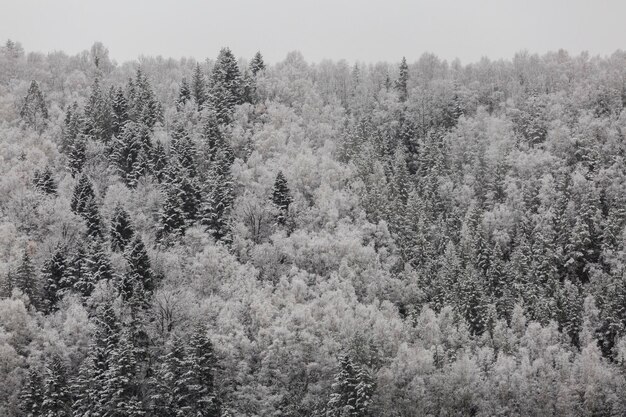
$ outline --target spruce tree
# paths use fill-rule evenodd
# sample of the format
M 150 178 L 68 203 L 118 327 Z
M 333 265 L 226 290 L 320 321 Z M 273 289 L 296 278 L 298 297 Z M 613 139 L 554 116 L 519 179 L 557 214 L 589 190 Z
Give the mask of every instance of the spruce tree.
M 83 216 L 87 211 L 87 207 L 90 202 L 95 199 L 95 195 L 93 186 L 86 174 L 82 174 L 79 179 L 74 189 L 71 201 L 71 209 L 73 213 Z
M 119 202 L 115 206 L 111 221 L 110 234 L 111 247 L 114 252 L 123 252 L 134 233 L 130 218 L 128 214 Z
M 96 284 L 101 281 L 107 281 L 113 279 L 113 272 L 111 263 L 109 257 L 104 248 L 104 245 L 100 239 L 95 239 L 89 246 L 85 254 L 84 260 L 81 266 L 83 272 L 78 280 L 75 281 L 73 285 L 75 290 L 84 297 L 88 297 L 92 292 Z
M 20 110 L 20 116 L 28 126 L 40 132 L 44 129 L 48 118 L 48 112 L 44 97 L 37 82 L 33 80 L 31 83 L 26 96 L 24 99 L 23 104 Z
M 187 388 L 189 397 L 189 403 L 192 405 L 195 415 L 203 417 L 219 417 L 221 414 L 221 405 L 217 393 L 217 389 L 215 379 L 215 374 L 218 368 L 217 360 L 212 343 L 208 337 L 206 329 L 199 327 L 194 332 L 191 337 L 187 351 L 188 359 L 188 384 Z
M 168 345 L 167 352 L 162 359 L 160 366 L 157 370 L 152 382 L 154 388 L 154 392 L 152 396 L 156 413 L 160 416 L 170 416 L 174 417 L 184 415 L 192 415 L 197 416 L 197 414 L 192 412 L 195 407 L 194 398 L 190 396 L 191 375 L 183 341 L 175 335 Z
M 349 354 L 344 354 L 340 359 L 340 369 L 335 377 L 335 381 L 332 386 L 333 392 L 327 406 L 326 415 L 330 417 L 342 417 L 346 416 L 355 417 L 366 417 L 373 392 L 373 383 L 367 371 L 355 363 Z
M 57 192 L 57 186 L 53 178 L 52 172 L 47 165 L 41 173 L 37 169 L 34 176 L 33 183 L 37 190 L 46 194 L 54 196 Z
M 64 248 L 59 247 L 55 252 L 52 257 L 45 262 L 41 273 L 43 286 L 42 302 L 45 313 L 51 313 L 57 310 L 57 304 L 63 294 L 64 289 L 64 282 L 68 273 L 67 266 L 67 261 L 64 252 L 65 252 Z
M 41 414 L 42 417 L 71 417 L 71 408 L 72 402 L 70 386 L 68 382 L 67 371 L 61 358 L 54 355 L 47 366 L 44 382 L 44 391 Z
M 176 189 L 174 189 L 167 192 L 167 196 L 162 208 L 156 235 L 157 241 L 164 243 L 172 239 L 176 239 L 184 234 L 186 227 L 184 214 L 181 208 L 182 204 Z
M 192 79 L 191 90 L 192 94 L 197 106 L 197 110 L 201 110 L 207 100 L 207 87 L 205 78 L 199 63 L 197 63 L 194 71 Z
M 207 179 L 205 182 L 204 198 L 201 221 L 213 235 L 215 239 L 224 241 L 228 240 L 229 232 L 229 217 L 234 199 L 233 181 L 230 171 L 230 167 L 232 163 L 232 155 L 228 146 L 218 151 L 215 161 L 213 163 Z
M 138 180 L 150 170 L 150 156 L 152 152 L 151 134 L 149 128 L 144 124 L 133 122 L 127 122 L 120 136 L 113 145 L 113 149 L 111 158 L 117 172 L 127 185 L 132 188 L 136 187 Z
M 100 214 L 94 198 L 92 198 L 87 201 L 84 211 L 82 214 L 86 222 L 87 228 L 87 236 L 92 239 L 102 238 L 102 228 Z
M 84 110 L 83 121 L 83 131 L 86 136 L 93 140 L 102 142 L 106 144 L 109 142 L 112 132 L 112 110 L 109 98 L 102 90 L 100 76 L 96 76 L 92 85 L 91 93 Z
M 408 80 L 409 76 L 408 71 L 408 67 L 405 56 L 403 57 L 399 69 L 399 75 L 397 81 L 396 79 L 395 87 L 398 92 L 398 97 L 401 102 L 406 102 L 408 95 Z
M 123 330 L 120 335 L 119 341 L 110 354 L 109 361 L 109 367 L 104 373 L 102 390 L 100 404 L 104 411 L 103 415 L 114 417 L 137 417 L 144 416 L 146 412 L 143 407 L 141 393 L 141 385 L 138 376 L 139 365 L 137 361 L 136 350 L 132 342 L 131 336 L 127 330 Z
M 292 198 L 288 186 L 287 181 L 282 172 L 283 171 L 279 171 L 276 177 L 273 188 L 272 198 L 272 202 L 278 211 L 276 220 L 279 225 L 285 225 L 287 218 L 289 206 L 292 202 Z
M 67 107 L 63 126 L 61 151 L 68 152 L 81 131 L 82 131 L 82 120 L 83 118 L 77 102 L 73 102 L 73 104 Z
M 128 104 L 123 90 L 121 87 L 115 88 L 112 87 L 110 94 L 112 103 L 112 125 L 111 127 L 112 133 L 115 137 L 119 137 L 123 130 L 126 123 L 129 119 L 128 110 Z
M 26 295 L 27 295 L 31 303 L 35 308 L 39 309 L 39 293 L 36 276 L 28 250 L 25 250 L 13 280 L 13 286 L 21 291 Z
M 123 276 L 120 285 L 120 292 L 124 301 L 130 301 L 140 306 L 144 306 L 156 286 L 154 274 L 151 268 L 150 261 L 143 242 L 139 236 L 135 236 L 127 248 L 125 253 L 125 257 L 128 265 L 128 270 Z
M 249 68 L 254 77 L 255 76 L 266 68 L 263 58 L 260 52 L 261 51 L 257 51 L 250 63 Z
M 180 85 L 178 97 L 175 104 L 178 111 L 182 110 L 186 104 L 188 102 L 192 99 L 192 95 L 190 87 L 188 82 L 186 78 L 183 78 L 181 82 L 181 87 Z
M 42 407 L 44 398 L 43 387 L 43 379 L 40 373 L 34 368 L 29 369 L 28 377 L 21 389 L 18 401 L 18 407 L 22 412 L 24 417 L 38 417 L 42 416 Z
M 241 74 L 236 60 L 229 48 L 223 48 L 220 53 L 214 66 L 211 76 L 211 84 L 210 88 L 211 102 L 217 114 L 218 119 L 221 123 L 226 124 L 230 123 L 233 111 L 235 106 L 242 103 L 243 86 Z
M 73 178 L 77 177 L 82 171 L 86 161 L 86 153 L 87 141 L 86 137 L 81 134 L 79 134 L 73 141 L 70 146 L 70 152 L 68 156 L 68 168 L 70 171 Z

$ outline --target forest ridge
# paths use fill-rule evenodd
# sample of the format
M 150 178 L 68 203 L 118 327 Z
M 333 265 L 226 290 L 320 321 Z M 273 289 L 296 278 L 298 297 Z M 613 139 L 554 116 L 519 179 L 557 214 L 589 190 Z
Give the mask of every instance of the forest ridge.
M 226 47 L 207 60 L 145 57 L 118 65 L 100 42 L 80 54 L 26 52 L 19 42 L 8 41 L 0 49 L 0 415 L 9 417 L 260 416 L 626 416 L 626 51 L 602 58 L 557 51 L 540 56 L 521 51 L 511 60 L 448 63 L 426 53 L 416 62 L 366 64 L 328 61 L 309 63 L 296 51 L 272 66 L 260 54 L 239 59 Z

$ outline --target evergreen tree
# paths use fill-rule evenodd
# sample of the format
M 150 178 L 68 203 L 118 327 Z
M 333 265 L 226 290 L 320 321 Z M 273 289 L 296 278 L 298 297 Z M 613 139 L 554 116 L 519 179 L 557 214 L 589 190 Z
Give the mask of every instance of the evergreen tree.
M 82 121 L 83 117 L 76 101 L 72 105 L 67 107 L 63 127 L 62 143 L 61 150 L 67 153 L 82 130 Z
M 157 371 L 152 383 L 155 392 L 152 396 L 156 413 L 160 416 L 166 417 L 170 416 L 175 417 L 185 415 L 200 415 L 192 412 L 196 405 L 190 395 L 189 389 L 192 383 L 190 379 L 189 365 L 183 343 L 181 339 L 175 336 L 169 344 L 167 353 L 161 361 L 161 365 Z
M 112 104 L 112 125 L 111 127 L 112 133 L 116 138 L 120 136 L 126 123 L 129 119 L 128 110 L 128 104 L 123 89 L 120 87 L 116 88 L 112 87 L 110 93 Z
M 148 298 L 155 288 L 155 278 L 151 268 L 150 261 L 143 242 L 139 236 L 135 236 L 127 248 L 125 253 L 125 257 L 129 268 L 122 278 L 120 289 L 120 293 L 125 301 L 132 301 L 139 305 L 144 305 Z
M 38 190 L 46 194 L 50 195 L 55 196 L 57 192 L 57 186 L 53 178 L 52 170 L 47 166 L 41 173 L 37 169 L 35 172 L 33 183 Z
M 218 365 L 213 346 L 204 328 L 200 327 L 192 334 L 187 352 L 188 357 L 187 386 L 189 400 L 195 415 L 201 417 L 217 417 L 221 416 L 221 404 L 217 395 L 217 389 L 215 381 L 215 374 L 218 368 Z
M 48 118 L 48 112 L 44 97 L 37 82 L 33 80 L 31 83 L 26 96 L 24 99 L 23 104 L 20 110 L 20 116 L 28 126 L 40 132 L 44 129 Z
M 236 60 L 229 48 L 223 48 L 220 53 L 214 66 L 211 76 L 211 83 L 210 90 L 211 102 L 217 114 L 218 119 L 221 123 L 228 124 L 231 120 L 232 114 L 235 106 L 242 103 L 243 86 L 241 74 Z
M 278 210 L 278 214 L 276 220 L 279 225 L 285 225 L 287 218 L 289 206 L 291 204 L 292 200 L 286 179 L 281 171 L 279 171 L 275 180 L 273 188 L 272 201 L 274 205 Z
M 26 295 L 27 295 L 31 303 L 35 308 L 39 308 L 39 292 L 35 272 L 28 250 L 25 250 L 22 257 L 21 262 L 17 269 L 16 273 L 13 280 L 13 286 L 21 291 Z
M 54 355 L 47 367 L 44 382 L 44 392 L 41 413 L 41 417 L 71 417 L 71 407 L 72 401 L 70 387 L 68 383 L 67 372 L 65 366 L 60 357 Z
M 114 252 L 123 252 L 134 233 L 130 218 L 128 214 L 119 202 L 118 202 L 114 209 L 113 215 L 111 220 L 110 233 L 111 247 Z
M 43 379 L 40 373 L 34 369 L 29 370 L 28 378 L 20 391 L 19 400 L 19 408 L 22 412 L 24 417 L 38 417 L 42 416 L 42 406 L 44 398 L 43 389 Z
M 100 214 L 94 198 L 90 198 L 87 202 L 85 206 L 84 211 L 82 214 L 86 222 L 87 226 L 87 236 L 93 239 L 102 237 L 102 230 Z
M 72 197 L 71 204 L 71 209 L 74 213 L 82 216 L 87 213 L 87 208 L 90 202 L 95 199 L 95 195 L 94 191 L 93 186 L 86 174 L 82 174 L 75 186 Z
M 332 386 L 333 392 L 327 406 L 327 410 L 326 415 L 330 417 L 342 417 L 346 416 L 355 417 L 363 417 L 367 416 L 373 390 L 373 383 L 368 373 L 361 367 L 355 363 L 349 354 L 344 354 L 340 359 L 340 369 L 335 377 L 335 381 Z
M 102 92 L 102 88 L 100 84 L 100 76 L 96 76 L 93 83 L 90 96 L 84 109 L 83 122 L 83 131 L 85 135 L 93 140 L 99 141 L 107 144 L 111 138 L 112 130 L 112 110 L 110 101 L 108 96 Z
M 137 352 L 132 342 L 131 336 L 127 330 L 122 330 L 119 340 L 115 348 L 110 352 L 109 365 L 108 369 L 104 373 L 104 384 L 102 390 L 100 403 L 104 411 L 103 415 L 106 417 L 135 417 L 144 416 L 146 412 L 143 407 L 142 401 L 140 380 L 138 378 L 138 370 L 139 366 L 136 356 Z
M 81 133 L 72 141 L 70 148 L 70 152 L 68 158 L 68 168 L 70 171 L 73 178 L 79 175 L 82 171 L 86 161 L 86 154 L 87 140 Z
M 396 79 L 395 87 L 399 95 L 399 99 L 402 103 L 406 101 L 408 96 L 408 77 L 409 79 L 408 67 L 405 56 L 403 57 L 399 69 L 399 75 L 397 81 Z
M 191 90 L 186 78 L 182 78 L 181 85 L 179 91 L 178 97 L 176 101 L 176 108 L 180 111 L 186 104 L 188 102 L 192 99 L 192 95 Z
M 92 292 L 96 284 L 103 280 L 107 281 L 113 279 L 113 272 L 110 260 L 108 255 L 105 251 L 104 246 L 100 239 L 95 239 L 89 246 L 84 258 L 84 262 L 81 266 L 83 272 L 80 276 L 80 279 L 76 280 L 73 285 L 75 290 L 84 297 L 88 297 Z
M 150 130 L 154 129 L 155 124 L 162 119 L 162 114 L 161 107 L 156 99 L 148 78 L 144 73 L 141 68 L 138 68 L 136 74 L 135 81 L 129 81 L 128 88 L 128 109 L 129 119 L 137 123 L 143 124 Z
M 67 269 L 67 261 L 64 254 L 65 250 L 63 248 L 59 247 L 50 259 L 45 262 L 42 271 L 43 292 L 42 297 L 42 303 L 45 312 L 50 313 L 56 311 L 58 301 L 62 298 L 64 287 L 64 283 L 66 279 Z
M 199 63 L 197 63 L 193 74 L 191 87 L 191 91 L 194 99 L 197 105 L 198 110 L 201 110 L 207 100 L 207 90 L 206 81 L 203 73 Z
M 217 240 L 228 240 L 229 232 L 229 215 L 234 199 L 233 181 L 230 171 L 230 167 L 232 163 L 232 155 L 229 148 L 219 150 L 213 164 L 208 177 L 205 183 L 205 195 L 202 210 L 202 216 L 201 221 Z
M 113 151 L 111 157 L 117 172 L 127 185 L 132 188 L 136 187 L 138 180 L 144 175 L 149 172 L 151 163 L 150 158 L 152 147 L 149 128 L 144 124 L 133 122 L 127 122 L 120 136 L 113 145 Z
M 254 77 L 258 74 L 258 73 L 264 71 L 266 67 L 262 56 L 260 52 L 261 51 L 257 51 L 250 63 L 249 68 Z
M 186 227 L 184 214 L 181 209 L 182 203 L 176 190 L 170 190 L 164 203 L 161 212 L 156 237 L 158 242 L 163 242 L 168 238 L 176 238 L 184 235 Z

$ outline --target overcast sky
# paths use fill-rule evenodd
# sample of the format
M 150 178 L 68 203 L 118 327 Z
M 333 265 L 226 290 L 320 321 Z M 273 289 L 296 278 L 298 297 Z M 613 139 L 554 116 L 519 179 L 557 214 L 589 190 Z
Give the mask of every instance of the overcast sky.
M 397 62 L 403 55 L 413 62 L 425 52 L 432 52 L 444 59 L 460 58 L 463 63 L 473 62 L 484 56 L 494 59 L 511 57 L 519 50 L 541 53 L 562 48 L 574 54 L 584 50 L 593 54 L 605 55 L 626 47 L 626 0 L 374 0 L 224 0 L 218 1 L 196 0 L 0 0 L 0 39 L 10 38 L 21 42 L 26 50 L 46 52 L 61 50 L 71 54 L 87 49 L 96 41 L 101 41 L 109 49 L 111 57 L 119 62 L 136 58 L 141 54 L 179 58 L 183 56 L 199 58 L 215 57 L 222 46 L 229 46 L 237 56 L 250 57 L 259 49 L 269 63 L 282 60 L 289 51 L 300 50 L 308 61 L 319 61 L 325 58 L 370 62 L 383 61 Z

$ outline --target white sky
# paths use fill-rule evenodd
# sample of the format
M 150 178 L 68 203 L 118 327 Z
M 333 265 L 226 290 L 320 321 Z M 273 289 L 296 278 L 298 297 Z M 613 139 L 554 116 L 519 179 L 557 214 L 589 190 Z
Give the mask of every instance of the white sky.
M 587 50 L 593 55 L 605 55 L 626 47 L 626 0 L 309 0 L 117 0 L 0 0 L 0 40 L 13 39 L 21 42 L 26 50 L 46 52 L 61 50 L 71 54 L 88 49 L 96 41 L 101 41 L 109 49 L 111 57 L 119 62 L 136 58 L 141 54 L 179 58 L 183 56 L 201 59 L 216 56 L 222 46 L 230 46 L 236 56 L 250 57 L 259 49 L 269 63 L 282 60 L 289 51 L 300 50 L 308 61 L 319 61 L 326 58 L 368 62 L 385 61 L 398 62 L 403 55 L 412 63 L 425 52 L 432 52 L 444 59 L 451 60 L 457 57 L 465 63 L 476 61 L 484 56 L 494 59 L 511 57 L 519 50 L 542 53 L 563 48 L 574 54 Z

